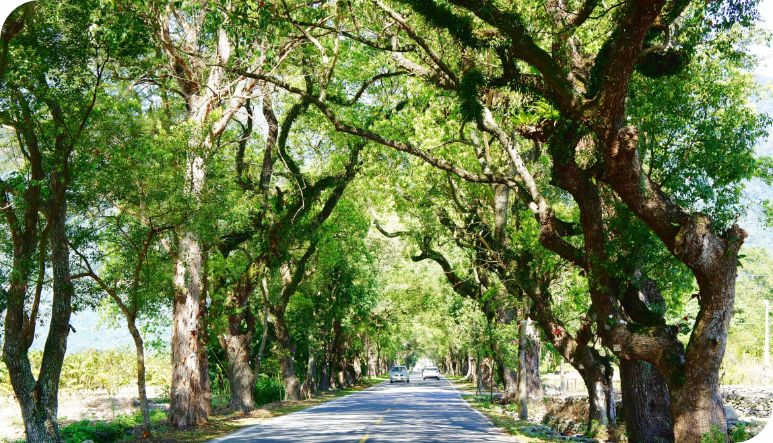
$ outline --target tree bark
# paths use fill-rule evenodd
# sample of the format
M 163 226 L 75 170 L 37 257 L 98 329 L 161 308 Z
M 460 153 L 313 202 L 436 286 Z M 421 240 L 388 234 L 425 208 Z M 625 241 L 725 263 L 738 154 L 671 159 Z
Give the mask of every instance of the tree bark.
M 341 347 L 340 343 L 342 330 L 340 320 L 337 316 L 333 320 L 333 333 L 334 337 L 332 343 L 332 350 L 330 370 L 331 374 L 330 375 L 336 388 L 341 389 L 343 385 L 343 378 L 341 362 Z
M 209 339 L 209 329 L 207 325 L 208 312 L 206 300 L 206 294 L 204 291 L 199 298 L 199 313 L 200 321 L 198 353 L 199 357 L 199 365 L 201 385 L 201 395 L 200 399 L 201 407 L 207 414 L 207 416 L 214 414 L 214 410 L 212 404 L 208 358 L 207 348 Z
M 518 376 L 516 371 L 506 366 L 504 358 L 496 358 L 497 362 L 496 361 L 497 372 L 500 378 L 502 378 L 504 384 L 503 389 L 503 394 L 500 403 L 505 404 L 509 404 L 518 400 Z
M 228 367 L 227 371 L 230 387 L 229 410 L 247 413 L 255 408 L 254 391 L 256 376 L 251 365 L 253 361 L 252 340 L 255 330 L 255 319 L 250 308 L 249 297 L 253 294 L 258 277 L 250 264 L 228 296 L 226 305 L 228 310 L 227 317 L 228 325 L 223 336 L 219 339 L 226 356 Z
M 544 392 L 539 373 L 541 350 L 542 347 L 538 332 L 531 320 L 527 318 L 526 331 L 525 329 L 526 346 L 524 356 L 525 372 L 525 380 L 526 398 L 531 402 L 541 402 L 544 396 Z
M 38 380 L 34 377 L 27 352 L 31 342 L 24 340 L 23 333 L 25 326 L 34 332 L 34 325 L 26 325 L 31 320 L 25 317 L 24 309 L 29 277 L 37 242 L 37 214 L 25 214 L 25 232 L 13 232 L 14 260 L 6 310 L 3 358 L 8 370 L 11 383 L 20 406 L 28 442 L 59 442 L 57 414 L 59 381 L 70 327 L 69 323 L 73 290 L 69 274 L 69 248 L 66 236 L 66 201 L 62 201 L 57 211 L 49 205 L 47 214 L 51 221 L 50 239 L 53 274 L 53 294 L 50 327 L 44 348 Z M 51 190 L 53 195 L 63 194 L 61 175 L 56 171 L 51 174 Z M 35 225 L 29 222 L 35 219 Z M 32 207 L 36 213 L 38 208 Z
M 593 421 L 597 421 L 600 425 L 605 426 L 616 423 L 616 414 L 611 374 L 605 373 L 600 377 L 595 374 L 584 371 L 580 373 L 588 391 L 589 405 L 590 426 Z
M 174 427 L 186 427 L 195 425 L 206 421 L 208 415 L 202 390 L 207 385 L 202 378 L 203 371 L 209 369 L 201 367 L 202 360 L 200 351 L 203 347 L 201 338 L 200 287 L 201 255 L 198 242 L 194 240 L 191 233 L 185 233 L 180 240 L 179 255 L 173 259 L 175 267 L 175 276 L 174 280 L 175 292 L 173 309 L 172 354 L 172 377 L 169 412 L 167 422 Z
M 670 405 L 670 393 L 666 381 L 654 366 L 644 361 L 629 359 L 622 356 L 619 360 L 626 430 L 631 440 L 646 443 L 656 443 L 660 441 L 674 442 L 674 431 Z M 628 280 L 626 284 L 616 281 L 615 286 L 623 288 L 621 300 L 625 313 L 638 323 L 645 324 L 652 323 L 653 318 L 664 323 L 661 313 L 667 309 L 665 300 L 654 281 L 643 275 L 638 268 L 628 274 Z
M 529 372 L 526 360 L 526 353 L 528 345 L 527 331 L 528 319 L 524 314 L 525 318 L 521 320 L 519 327 L 519 340 L 518 363 L 517 390 L 517 397 L 519 413 L 519 419 L 524 420 L 528 420 L 528 392 L 527 373 Z
M 300 382 L 297 373 L 294 357 L 294 348 L 284 318 L 284 308 L 272 309 L 274 315 L 275 323 L 275 331 L 277 342 L 277 356 L 279 360 L 287 399 L 295 401 L 300 400 Z
M 318 395 L 317 363 L 317 357 L 316 352 L 310 350 L 308 360 L 307 366 L 306 383 L 311 394 L 312 395 Z
M 370 378 L 377 377 L 379 374 L 379 366 L 378 357 L 376 352 L 373 348 L 372 341 L 367 337 L 367 354 L 368 376 Z
M 469 380 L 473 382 L 473 384 L 477 384 L 477 372 L 476 363 L 474 358 L 472 354 L 468 353 L 467 360 L 468 360 L 467 367 L 467 373 L 464 380 Z
M 255 380 L 255 376 L 251 366 L 252 354 L 252 344 L 250 338 L 250 334 L 241 332 L 235 334 L 229 331 L 222 340 L 222 345 L 226 354 L 228 369 L 227 373 L 230 386 L 230 392 L 229 409 L 233 411 L 244 412 L 249 412 L 255 408 L 254 390 Z
M 493 367 L 492 357 L 487 356 L 482 359 L 481 368 L 481 384 L 484 389 L 489 389 L 493 384 L 493 380 L 492 365 Z
M 330 344 L 324 346 L 325 347 L 320 374 L 320 389 L 323 391 L 330 391 L 330 381 L 329 364 L 331 356 L 330 353 Z
M 253 391 L 259 375 L 263 356 L 268 335 L 268 324 L 269 306 L 267 298 L 268 294 L 267 282 L 264 276 L 261 281 L 262 304 L 263 308 L 262 329 L 262 336 L 257 356 L 254 363 L 255 368 L 254 373 Z
M 646 362 L 621 358 L 619 366 L 621 374 L 621 387 L 626 431 L 631 442 L 648 443 L 674 442 L 674 431 L 669 398 L 669 393 L 665 381 L 662 376 L 653 366 Z

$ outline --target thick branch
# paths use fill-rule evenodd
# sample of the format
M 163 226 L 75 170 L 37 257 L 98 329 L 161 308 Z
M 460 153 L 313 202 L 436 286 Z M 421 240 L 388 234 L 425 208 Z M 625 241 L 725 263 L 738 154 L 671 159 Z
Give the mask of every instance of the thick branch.
M 299 95 L 307 100 L 321 111 L 324 116 L 332 123 L 337 131 L 361 137 L 415 156 L 440 169 L 454 174 L 470 182 L 487 183 L 508 183 L 504 177 L 491 177 L 471 172 L 442 159 L 435 157 L 425 150 L 416 147 L 409 143 L 390 139 L 362 128 L 352 126 L 339 120 L 332 109 L 325 103 L 321 102 L 314 96 L 298 88 L 292 86 L 278 79 L 261 74 L 251 73 L 233 68 L 232 71 L 244 76 L 269 82 L 291 93 Z
M 477 286 L 466 279 L 460 278 L 455 272 L 445 257 L 441 254 L 426 246 L 418 256 L 411 257 L 414 262 L 418 262 L 427 259 L 432 260 L 440 265 L 448 281 L 456 292 L 460 295 L 466 297 L 476 300 L 480 298 L 480 292 Z
M 582 102 L 580 94 L 575 91 L 562 69 L 551 56 L 533 41 L 521 19 L 515 14 L 502 11 L 487 0 L 450 0 L 451 3 L 468 10 L 485 22 L 500 30 L 512 39 L 512 46 L 511 50 L 515 56 L 529 64 L 538 70 L 549 87 L 546 91 L 547 96 L 559 103 L 561 107 L 571 115 L 579 114 Z

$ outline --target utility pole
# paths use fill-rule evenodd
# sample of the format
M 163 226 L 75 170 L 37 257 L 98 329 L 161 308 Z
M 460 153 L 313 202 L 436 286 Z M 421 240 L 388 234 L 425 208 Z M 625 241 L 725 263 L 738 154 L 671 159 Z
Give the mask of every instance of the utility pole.
M 566 388 L 566 383 L 564 369 L 564 358 L 562 355 L 560 362 L 560 392 L 564 393 L 563 392 Z

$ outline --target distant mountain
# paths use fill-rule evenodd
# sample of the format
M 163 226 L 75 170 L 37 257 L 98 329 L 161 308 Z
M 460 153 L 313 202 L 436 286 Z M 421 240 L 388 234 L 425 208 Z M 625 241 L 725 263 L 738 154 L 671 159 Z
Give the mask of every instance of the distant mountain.
M 67 340 L 67 352 L 69 353 L 91 348 L 100 349 L 114 349 L 128 346 L 134 352 L 134 342 L 126 326 L 125 321 L 119 322 L 115 328 L 100 323 L 101 317 L 98 312 L 90 310 L 73 313 L 70 323 L 75 332 L 71 330 Z M 36 350 L 42 350 L 45 344 L 45 339 L 48 334 L 49 325 L 47 322 L 44 326 L 36 328 L 36 336 L 31 349 Z M 146 337 L 145 342 L 159 338 L 168 342 L 171 335 L 171 328 L 167 327 L 160 336 Z

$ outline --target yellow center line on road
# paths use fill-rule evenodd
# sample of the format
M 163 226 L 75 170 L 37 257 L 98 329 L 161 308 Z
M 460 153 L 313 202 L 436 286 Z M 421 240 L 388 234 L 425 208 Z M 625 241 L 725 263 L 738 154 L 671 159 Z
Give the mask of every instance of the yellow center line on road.
M 363 443 L 369 438 L 369 434 L 366 434 L 360 441 L 359 443 Z
M 379 418 L 377 422 L 374 424 L 380 424 L 382 422 L 383 418 L 382 416 L 381 418 Z

